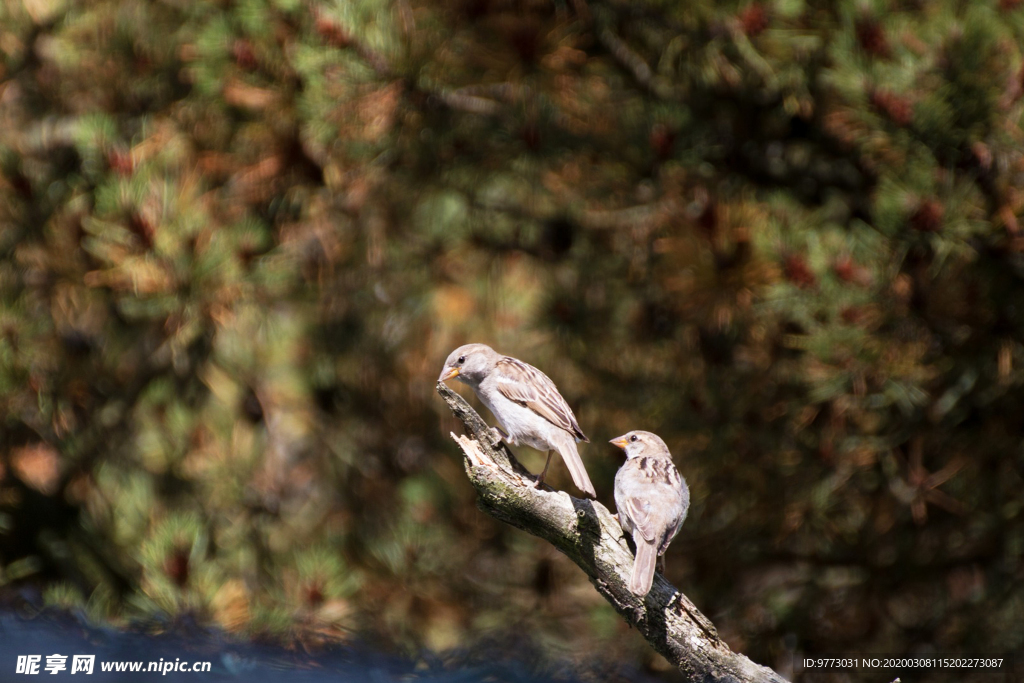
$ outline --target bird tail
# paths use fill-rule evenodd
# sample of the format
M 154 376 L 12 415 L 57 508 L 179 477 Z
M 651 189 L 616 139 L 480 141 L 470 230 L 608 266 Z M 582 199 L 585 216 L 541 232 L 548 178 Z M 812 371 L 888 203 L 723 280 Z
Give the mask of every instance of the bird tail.
M 570 472 L 575 485 L 579 489 L 592 498 L 596 498 L 596 492 L 585 468 L 576 446 L 575 441 L 571 438 L 566 438 L 562 443 L 558 444 L 557 449 Z
M 656 563 L 658 555 L 656 545 L 652 542 L 647 542 L 637 533 L 635 537 L 637 548 L 636 557 L 629 584 L 630 591 L 636 595 L 643 596 L 649 592 L 652 586 Z

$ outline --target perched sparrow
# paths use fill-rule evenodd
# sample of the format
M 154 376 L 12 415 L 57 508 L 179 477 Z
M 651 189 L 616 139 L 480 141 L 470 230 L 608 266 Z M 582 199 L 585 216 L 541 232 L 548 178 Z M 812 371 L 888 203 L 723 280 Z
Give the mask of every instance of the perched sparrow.
M 653 433 L 642 431 L 632 431 L 609 442 L 624 450 L 627 458 L 615 477 L 614 494 L 619 522 L 625 532 L 631 534 L 636 546 L 636 557 L 629 584 L 630 591 L 639 596 L 645 596 L 651 588 L 657 559 L 662 556 L 684 522 L 690 502 L 689 490 L 685 481 L 676 468 L 668 448 L 662 439 Z
M 597 496 L 576 448 L 577 441 L 590 442 L 581 430 L 572 411 L 550 378 L 538 369 L 513 357 L 503 356 L 484 344 L 467 344 L 453 351 L 447 359 L 438 381 L 456 378 L 470 386 L 498 420 L 504 429 L 506 441 L 515 444 L 521 443 L 547 453 L 547 462 L 536 483 L 539 488 L 547 472 L 553 449 L 561 455 L 567 466 L 577 487 L 592 498 Z

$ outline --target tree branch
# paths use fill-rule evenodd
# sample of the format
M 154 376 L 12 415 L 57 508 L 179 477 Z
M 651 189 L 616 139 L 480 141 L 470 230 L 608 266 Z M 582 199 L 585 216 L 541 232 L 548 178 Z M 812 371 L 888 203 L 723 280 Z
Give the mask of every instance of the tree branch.
M 687 598 L 657 573 L 651 591 L 643 599 L 633 595 L 627 587 L 634 560 L 617 520 L 600 502 L 574 498 L 563 492 L 534 488 L 534 478 L 518 462 L 496 434 L 461 396 L 439 382 L 436 389 L 454 414 L 466 427 L 468 435 L 452 436 L 464 453 L 467 474 L 479 494 L 479 507 L 492 517 L 546 540 L 571 559 L 586 573 L 597 590 L 631 626 L 636 627 L 653 648 L 678 667 L 689 681 L 727 681 L 739 683 L 785 683 L 785 679 L 729 649 L 719 637 L 714 626 Z

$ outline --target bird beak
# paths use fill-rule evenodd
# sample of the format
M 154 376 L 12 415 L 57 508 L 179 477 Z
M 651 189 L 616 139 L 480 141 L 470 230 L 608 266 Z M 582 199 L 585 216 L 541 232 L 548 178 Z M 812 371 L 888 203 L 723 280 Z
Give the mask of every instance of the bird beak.
M 444 369 L 438 379 L 438 382 L 444 382 L 455 377 L 459 376 L 459 369 L 454 367 Z
M 617 437 L 608 442 L 624 450 L 627 444 L 627 439 L 625 435 Z

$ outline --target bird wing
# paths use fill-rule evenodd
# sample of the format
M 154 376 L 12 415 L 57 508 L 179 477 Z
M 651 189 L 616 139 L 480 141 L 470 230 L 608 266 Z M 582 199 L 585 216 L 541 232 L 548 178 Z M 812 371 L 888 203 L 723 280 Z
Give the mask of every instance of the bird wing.
M 650 514 L 650 505 L 647 501 L 634 497 L 629 497 L 624 502 L 625 511 L 630 520 L 633 522 L 634 527 L 648 543 L 653 543 L 655 539 L 656 529 Z
M 669 544 L 679 532 L 687 516 L 690 503 L 690 494 L 689 489 L 684 479 L 676 472 L 679 484 L 680 506 L 680 512 L 672 527 L 666 535 L 659 548 L 659 555 L 666 551 Z
M 672 527 L 668 529 L 658 549 L 658 556 L 663 555 L 666 551 L 670 543 L 679 532 L 685 518 L 685 515 L 680 517 L 676 523 Z
M 581 441 L 589 442 L 588 438 L 584 435 L 572 411 L 550 378 L 537 368 L 512 357 L 503 357 L 495 365 L 496 387 L 506 398 L 529 408 L 556 426 L 565 430 Z

